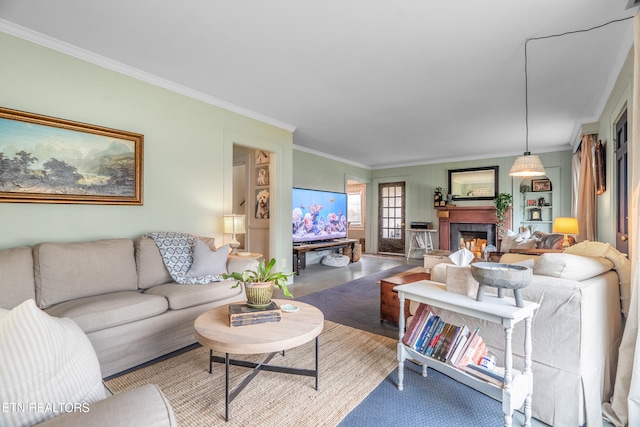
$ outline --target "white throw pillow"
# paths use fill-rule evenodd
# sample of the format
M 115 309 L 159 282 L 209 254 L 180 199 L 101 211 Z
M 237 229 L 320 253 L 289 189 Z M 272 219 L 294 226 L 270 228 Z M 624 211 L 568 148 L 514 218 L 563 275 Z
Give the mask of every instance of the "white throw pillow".
M 0 411 L 0 426 L 30 426 L 65 412 L 88 411 L 88 404 L 105 398 L 105 391 L 102 381 L 99 363 L 91 343 L 79 326 L 70 319 L 51 317 L 36 306 L 34 300 L 30 299 L 11 310 L 11 312 L 0 319 L 0 402 L 11 405 Z
M 612 262 L 604 258 L 575 255 L 564 253 L 544 253 L 534 267 L 534 274 L 578 281 L 582 281 L 597 276 L 613 269 L 614 265 Z
M 535 239 L 532 239 L 530 230 L 528 229 L 520 233 L 517 233 L 511 230 L 507 230 L 501 242 L 500 251 L 504 253 L 509 252 L 510 249 L 518 248 L 522 249 L 529 248 L 535 248 L 536 244 Z
M 187 277 L 217 276 L 227 272 L 227 260 L 229 252 L 229 244 L 220 247 L 215 250 L 211 250 L 206 244 L 199 239 L 197 239 L 193 251 L 193 262 L 190 268 L 186 274 Z

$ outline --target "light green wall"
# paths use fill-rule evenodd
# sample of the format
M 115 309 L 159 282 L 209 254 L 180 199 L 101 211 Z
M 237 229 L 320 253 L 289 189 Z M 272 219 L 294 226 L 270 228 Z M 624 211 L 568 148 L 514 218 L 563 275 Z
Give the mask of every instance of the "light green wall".
M 379 183 L 401 181 L 406 182 L 406 222 L 417 221 L 432 221 L 437 228 L 438 220 L 433 205 L 434 188 L 439 186 L 448 188 L 448 170 L 486 166 L 499 166 L 499 174 L 498 191 L 512 193 L 513 181 L 508 173 L 515 159 L 514 156 L 476 160 L 372 170 L 357 168 L 348 164 L 315 155 L 294 150 L 293 186 L 336 191 L 344 191 L 344 180 L 350 175 L 361 176 L 369 185 L 367 191 L 367 252 L 374 252 L 377 245 L 376 225 L 377 221 L 377 195 L 376 188 Z M 561 191 L 561 201 L 558 211 L 554 211 L 554 216 L 570 216 L 571 175 L 571 150 L 539 154 L 544 166 L 560 168 L 560 183 L 554 183 L 554 191 Z M 477 201 L 473 202 L 457 202 L 458 206 L 471 205 L 493 205 L 493 201 Z M 518 203 L 519 197 L 515 196 L 514 203 Z M 513 226 L 519 227 L 519 220 Z
M 615 246 L 616 238 L 616 194 L 617 188 L 615 178 L 616 155 L 615 150 L 615 124 L 624 110 L 628 108 L 628 123 L 629 135 L 631 135 L 633 96 L 633 50 L 632 48 L 619 75 L 598 122 L 598 137 L 605 146 L 606 156 L 606 191 L 601 196 L 596 196 L 598 225 L 597 230 L 597 237 L 599 241 L 607 242 Z M 631 161 L 634 157 L 629 154 L 629 171 L 633 168 Z M 631 143 L 628 150 L 634 150 Z
M 77 241 L 116 237 L 135 237 L 148 231 L 179 231 L 216 237 L 218 242 L 231 237 L 222 235 L 222 214 L 231 212 L 233 143 L 265 149 L 275 153 L 276 173 L 272 198 L 275 219 L 271 227 L 271 253 L 279 259 L 290 259 L 290 200 L 292 152 L 292 133 L 287 131 L 121 74 L 0 32 L 0 102 L 3 107 L 144 134 L 144 206 L 75 205 L 28 203 L 0 203 L 0 248 L 34 244 L 43 241 Z M 276 212 L 287 213 L 275 217 Z

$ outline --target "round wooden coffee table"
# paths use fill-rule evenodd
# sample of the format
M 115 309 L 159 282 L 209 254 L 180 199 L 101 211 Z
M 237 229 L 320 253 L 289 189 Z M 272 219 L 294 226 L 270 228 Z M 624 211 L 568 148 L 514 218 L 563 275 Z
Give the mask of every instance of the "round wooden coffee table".
M 229 419 L 229 404 L 250 381 L 262 370 L 315 377 L 315 388 L 318 389 L 318 335 L 322 332 L 324 325 L 324 317 L 321 311 L 312 305 L 297 301 L 275 299 L 276 305 L 281 306 L 288 303 L 299 307 L 299 311 L 291 313 L 282 312 L 281 321 L 232 327 L 229 320 L 229 304 L 209 310 L 198 317 L 194 322 L 195 336 L 199 343 L 210 350 L 210 362 L 209 369 L 211 374 L 213 362 L 225 362 L 225 420 Z M 305 344 L 315 338 L 315 369 L 311 370 L 268 365 L 269 361 L 278 353 Z M 233 390 L 229 391 L 229 365 L 233 365 L 253 368 L 252 372 Z M 261 354 L 270 353 L 262 363 L 231 359 L 228 354 Z M 224 358 L 213 355 L 214 351 L 226 354 Z M 240 300 L 238 304 L 245 302 Z

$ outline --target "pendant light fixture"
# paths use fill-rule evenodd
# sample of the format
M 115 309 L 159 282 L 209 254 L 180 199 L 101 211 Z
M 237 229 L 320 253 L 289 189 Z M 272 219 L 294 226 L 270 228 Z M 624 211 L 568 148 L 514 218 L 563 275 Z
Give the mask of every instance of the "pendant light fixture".
M 527 62 L 527 43 L 532 39 L 527 39 L 524 46 L 525 66 L 525 125 L 526 129 L 525 140 L 525 151 L 523 155 L 518 157 L 511 168 L 509 174 L 510 176 L 525 177 L 544 176 L 546 173 L 543 165 L 540 159 L 537 155 L 533 155 L 529 152 L 528 139 L 529 130 L 528 121 L 528 85 Z

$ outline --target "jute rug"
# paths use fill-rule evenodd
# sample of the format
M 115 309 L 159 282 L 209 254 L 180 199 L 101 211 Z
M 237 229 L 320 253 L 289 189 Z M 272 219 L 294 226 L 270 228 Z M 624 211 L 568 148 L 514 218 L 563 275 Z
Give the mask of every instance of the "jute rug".
M 319 338 L 319 390 L 315 391 L 315 378 L 262 371 L 230 404 L 228 424 L 224 422 L 225 403 L 224 390 L 224 365 L 215 362 L 212 375 L 208 371 L 208 348 L 198 348 L 110 380 L 106 384 L 115 393 L 146 384 L 157 384 L 168 398 L 175 412 L 180 426 L 226 425 L 231 426 L 335 426 L 373 390 L 397 366 L 396 353 L 396 340 L 325 320 L 325 327 Z M 279 354 L 271 360 L 270 364 L 310 369 L 314 367 L 314 341 L 285 352 L 285 357 Z M 230 366 L 230 385 L 234 387 L 251 371 L 246 368 Z M 237 354 L 236 358 L 260 362 L 265 355 L 243 356 Z

